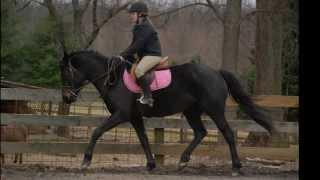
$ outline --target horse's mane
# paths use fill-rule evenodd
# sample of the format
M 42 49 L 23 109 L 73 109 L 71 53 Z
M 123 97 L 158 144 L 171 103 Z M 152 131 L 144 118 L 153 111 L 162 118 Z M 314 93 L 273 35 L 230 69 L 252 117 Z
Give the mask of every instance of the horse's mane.
M 113 82 L 111 81 L 116 81 L 118 78 L 119 80 L 124 69 L 125 67 L 126 69 L 126 64 L 119 60 L 112 57 L 107 57 L 96 51 L 92 50 L 79 50 L 81 51 L 76 51 L 71 53 L 68 55 L 70 59 L 77 56 L 77 57 L 81 57 L 86 60 L 88 59 L 87 63 L 90 63 L 91 60 L 95 60 L 99 62 L 105 69 L 106 67 L 108 72 L 109 77 L 107 81 L 109 81 L 106 83 L 112 83 L 108 85 L 111 86 L 112 86 Z
M 79 50 L 81 51 L 76 51 L 72 52 L 67 56 L 72 57 L 76 55 L 86 54 L 90 54 L 96 57 L 97 57 L 97 59 L 107 60 L 111 59 L 107 57 L 96 51 L 92 50 Z

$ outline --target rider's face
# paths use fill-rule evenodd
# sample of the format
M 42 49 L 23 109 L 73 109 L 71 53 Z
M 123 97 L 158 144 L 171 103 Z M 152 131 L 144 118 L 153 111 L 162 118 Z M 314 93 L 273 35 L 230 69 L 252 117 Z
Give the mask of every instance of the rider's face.
M 134 23 L 136 23 L 138 19 L 138 13 L 136 12 L 132 12 L 134 13 L 129 13 L 131 22 Z

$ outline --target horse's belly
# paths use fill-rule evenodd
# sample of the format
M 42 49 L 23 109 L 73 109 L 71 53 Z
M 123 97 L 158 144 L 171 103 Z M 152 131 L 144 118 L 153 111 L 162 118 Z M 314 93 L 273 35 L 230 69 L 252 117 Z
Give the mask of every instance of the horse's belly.
M 177 96 L 167 97 L 162 97 L 164 98 L 159 97 L 155 97 L 154 100 L 154 106 L 155 107 L 151 108 L 145 106 L 141 106 L 141 108 L 143 116 L 148 117 L 160 117 L 167 116 L 182 112 L 184 111 L 193 104 L 195 103 L 195 99 L 191 96 L 187 95 L 181 96 L 183 95 L 175 95 Z

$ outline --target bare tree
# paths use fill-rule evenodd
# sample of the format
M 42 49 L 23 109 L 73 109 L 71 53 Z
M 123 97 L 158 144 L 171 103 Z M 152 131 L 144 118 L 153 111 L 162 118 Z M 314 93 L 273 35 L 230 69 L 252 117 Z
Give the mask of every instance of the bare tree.
M 237 74 L 238 51 L 239 49 L 239 38 L 240 28 L 241 6 L 241 0 L 228 0 L 227 3 L 224 19 L 224 34 L 222 52 L 223 50 L 222 63 L 222 68 Z
M 286 1 L 280 0 L 257 0 L 257 12 L 256 47 L 256 60 L 257 76 L 255 84 L 255 94 L 281 94 L 281 84 L 282 80 L 281 75 L 281 59 L 283 39 L 282 36 L 283 22 L 282 24 L 283 11 L 286 6 Z
M 73 41 L 74 46 L 73 49 L 85 49 L 91 46 L 94 41 L 97 37 L 101 28 L 120 12 L 126 8 L 130 3 L 130 2 L 125 3 L 121 5 L 119 0 L 108 8 L 107 16 L 99 22 L 97 14 L 97 10 L 98 0 L 93 0 L 92 5 L 92 14 L 93 12 L 92 21 L 92 31 L 88 33 L 84 30 L 83 23 L 83 17 L 91 2 L 91 0 L 86 0 L 81 4 L 79 0 L 72 0 L 73 14 Z M 64 35 L 66 31 L 64 30 L 63 21 L 62 15 L 58 14 L 57 7 L 54 5 L 53 0 L 44 0 L 43 3 L 35 0 L 32 0 L 44 6 L 48 9 L 50 16 L 55 20 L 57 27 L 57 33 L 56 31 L 57 38 L 61 44 L 62 50 L 67 51 L 66 46 L 65 39 Z
M 108 16 L 99 23 L 97 16 L 97 0 L 93 0 L 93 7 L 92 5 L 93 12 L 92 25 L 93 29 L 89 35 L 85 34 L 84 28 L 82 24 L 83 17 L 85 12 L 88 8 L 91 0 L 85 0 L 83 5 L 81 5 L 79 0 L 72 0 L 73 14 L 73 38 L 75 46 L 72 48 L 78 49 L 82 49 L 87 48 L 93 43 L 97 36 L 101 28 L 112 18 L 116 15 L 122 10 L 126 8 L 129 3 L 127 3 L 121 6 L 118 3 L 109 10 Z M 48 10 L 49 14 L 56 24 L 56 30 L 55 34 L 59 44 L 61 48 L 57 50 L 59 59 L 62 59 L 64 52 L 67 52 L 66 42 L 65 38 L 66 28 L 64 27 L 62 15 L 58 13 L 57 7 L 54 5 L 53 0 L 44 0 L 43 2 L 35 1 L 41 5 L 45 6 Z M 70 105 L 63 103 L 59 104 L 59 113 L 64 115 L 69 113 Z M 69 137 L 69 131 L 68 127 L 58 127 L 58 134 L 65 137 Z
M 80 4 L 79 0 L 72 0 L 73 14 L 73 34 L 75 43 L 78 48 L 80 48 L 84 46 L 85 41 L 84 32 L 82 26 L 82 22 L 83 16 L 90 3 L 91 0 L 85 0 L 85 4 L 82 6 L 80 6 Z M 96 3 L 93 4 L 96 5 L 97 0 L 92 0 Z M 94 5 L 93 7 L 95 7 Z
M 118 14 L 123 10 L 125 10 L 130 3 L 131 2 L 128 2 L 122 5 L 120 5 L 120 2 L 121 1 L 117 0 L 117 3 L 109 8 L 107 15 L 108 14 L 101 22 L 102 23 L 98 23 L 96 14 L 93 16 L 93 29 L 90 35 L 88 36 L 87 41 L 84 47 L 85 48 L 87 48 L 92 45 L 92 44 L 97 37 L 102 27 Z M 93 9 L 96 9 L 92 12 L 94 13 L 97 14 L 96 7 L 97 3 L 94 3 Z M 94 0 L 95 2 L 98 0 Z
M 256 33 L 256 42 L 255 57 L 252 62 L 256 65 L 256 77 L 254 91 L 255 94 L 276 94 L 280 95 L 282 86 L 282 73 L 281 62 L 283 38 L 282 34 L 283 26 L 283 14 L 284 10 L 287 6 L 287 0 L 257 0 L 256 3 L 257 8 L 255 12 L 251 12 L 256 15 L 257 20 Z M 247 140 L 254 140 L 257 142 L 251 141 L 251 143 L 257 144 L 261 139 L 266 138 L 270 141 L 270 137 L 265 133 L 261 133 L 250 132 Z M 283 110 L 278 108 L 268 108 L 271 120 L 283 120 Z M 288 138 L 286 135 L 284 138 Z
M 211 9 L 215 17 L 222 23 L 224 28 L 224 32 L 222 48 L 222 68 L 230 71 L 236 74 L 237 70 L 238 55 L 239 47 L 239 36 L 240 32 L 241 12 L 241 0 L 227 0 L 226 8 L 224 12 L 224 17 L 222 14 L 220 4 L 214 3 L 210 0 L 206 0 L 206 2 L 198 2 L 190 3 L 181 7 L 173 9 L 169 11 L 159 14 L 158 16 L 162 15 L 167 14 L 171 14 L 188 7 L 193 6 L 203 6 L 207 7 Z

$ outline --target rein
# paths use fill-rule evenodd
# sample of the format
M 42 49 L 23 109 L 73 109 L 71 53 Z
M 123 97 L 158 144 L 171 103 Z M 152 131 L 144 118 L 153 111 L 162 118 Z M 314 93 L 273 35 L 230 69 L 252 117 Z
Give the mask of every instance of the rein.
M 93 83 L 107 76 L 107 77 L 104 82 L 104 87 L 108 87 L 103 91 L 105 91 L 117 81 L 116 68 L 124 62 L 125 63 L 133 64 L 129 61 L 121 58 L 118 59 L 120 60 L 116 60 L 112 59 L 108 61 L 106 61 L 106 72 L 90 81 L 87 81 L 84 83 L 78 88 L 74 90 L 71 90 L 72 86 L 62 86 L 64 87 L 68 87 L 69 92 L 73 95 L 73 96 L 78 97 L 77 93 L 74 93 L 80 91 L 85 86 L 91 83 Z M 72 76 L 72 80 L 73 78 L 73 70 L 77 70 L 70 64 L 69 65 Z M 115 78 L 112 81 L 111 76 L 111 74 L 112 72 Z

